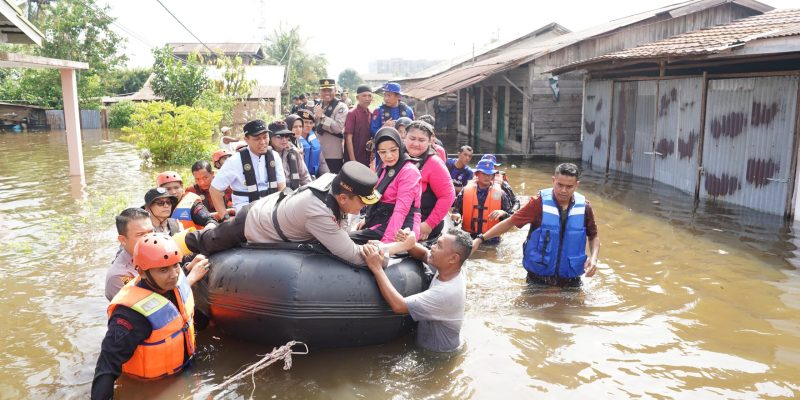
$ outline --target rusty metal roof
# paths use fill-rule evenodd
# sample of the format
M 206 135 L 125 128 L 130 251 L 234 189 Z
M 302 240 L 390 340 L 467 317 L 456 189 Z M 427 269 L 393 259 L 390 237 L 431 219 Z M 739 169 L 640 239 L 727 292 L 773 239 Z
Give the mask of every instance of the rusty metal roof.
M 738 20 L 730 23 L 680 34 L 667 39 L 604 55 L 584 60 L 553 70 L 554 73 L 577 69 L 590 64 L 595 64 L 606 61 L 661 58 L 668 57 L 711 54 L 737 47 L 754 40 L 760 39 L 800 35 L 800 9 L 773 10 L 759 15 Z
M 421 100 L 425 100 L 475 84 L 497 73 L 512 69 L 548 54 L 591 38 L 597 37 L 653 18 L 676 17 L 689 14 L 728 3 L 732 3 L 761 12 L 772 10 L 772 7 L 754 0 L 690 0 L 619 18 L 578 32 L 572 32 L 546 39 L 524 35 L 527 40 L 513 41 L 516 46 L 496 52 L 488 52 L 487 56 L 473 64 L 459 64 L 428 78 L 412 84 L 404 90 L 404 94 Z

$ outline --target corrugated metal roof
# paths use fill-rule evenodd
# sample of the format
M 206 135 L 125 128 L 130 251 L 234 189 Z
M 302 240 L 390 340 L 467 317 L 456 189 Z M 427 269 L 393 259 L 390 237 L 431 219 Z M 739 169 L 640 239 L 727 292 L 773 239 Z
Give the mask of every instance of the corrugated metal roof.
M 249 54 L 253 55 L 259 53 L 261 50 L 261 43 L 207 43 L 204 45 L 201 43 L 167 43 L 173 50 L 173 54 L 188 54 L 196 52 L 203 54 L 204 53 L 208 53 L 208 48 L 209 48 L 215 51 L 220 51 L 227 55 L 243 54 Z
M 758 11 L 768 11 L 774 9 L 770 6 L 753 0 L 690 0 L 635 14 L 621 18 L 577 32 L 572 32 L 543 40 L 534 37 L 530 41 L 486 59 L 481 60 L 475 64 L 455 67 L 409 86 L 404 92 L 409 96 L 424 100 L 474 84 L 494 74 L 522 65 L 547 54 L 588 39 L 615 31 L 646 20 L 657 17 L 665 17 L 672 18 L 714 7 L 727 3 L 732 3 Z M 467 73 L 468 69 L 479 65 L 486 66 L 500 64 L 492 68 L 480 68 L 475 70 L 473 77 L 470 84 L 464 85 L 458 83 L 466 80 L 463 74 Z
M 577 62 L 554 70 L 560 72 L 603 61 L 654 58 L 691 55 L 712 54 L 738 46 L 753 40 L 771 37 L 780 37 L 800 34 L 800 9 L 773 10 L 764 14 L 742 19 L 726 24 L 677 35 L 667 39 L 612 53 Z

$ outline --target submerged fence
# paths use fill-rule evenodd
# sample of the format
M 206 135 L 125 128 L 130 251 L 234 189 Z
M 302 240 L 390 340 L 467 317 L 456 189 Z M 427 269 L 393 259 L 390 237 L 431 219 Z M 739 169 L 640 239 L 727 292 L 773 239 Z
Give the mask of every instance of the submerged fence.
M 80 110 L 80 125 L 82 129 L 99 129 L 103 127 L 100 110 Z M 46 110 L 47 125 L 48 124 L 50 130 L 62 130 L 66 129 L 64 118 L 64 110 Z

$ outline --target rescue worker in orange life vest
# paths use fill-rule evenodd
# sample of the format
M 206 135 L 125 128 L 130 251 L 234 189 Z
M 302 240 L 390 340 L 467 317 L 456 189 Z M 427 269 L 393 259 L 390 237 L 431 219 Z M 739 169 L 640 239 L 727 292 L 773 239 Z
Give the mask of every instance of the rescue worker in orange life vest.
M 473 238 L 485 232 L 500 221 L 505 220 L 512 212 L 513 204 L 508 196 L 495 182 L 494 175 L 498 173 L 492 160 L 483 159 L 477 165 L 475 171 L 476 178 L 468 183 L 455 199 L 451 217 L 456 224 L 461 223 L 463 230 L 469 233 Z
M 121 373 L 144 379 L 160 378 L 178 373 L 189 363 L 195 351 L 194 302 L 191 286 L 205 276 L 209 267 L 208 259 L 200 255 L 185 268 L 190 271 L 188 276 L 180 269 L 181 253 L 175 241 L 165 233 L 151 233 L 142 237 L 134 248 L 133 261 L 139 276 L 126 284 L 112 300 L 108 308 L 108 330 L 103 340 L 94 375 L 91 391 L 91 399 L 108 399 L 113 397 L 114 383 Z
M 169 194 L 180 199 L 171 216 L 171 217 L 179 221 L 185 229 L 194 228 L 199 230 L 204 228 L 208 225 L 215 227 L 217 223 L 214 217 L 207 209 L 198 195 L 194 193 L 184 191 L 182 179 L 178 173 L 174 171 L 167 171 L 160 173 L 157 177 L 157 186 L 166 189 Z

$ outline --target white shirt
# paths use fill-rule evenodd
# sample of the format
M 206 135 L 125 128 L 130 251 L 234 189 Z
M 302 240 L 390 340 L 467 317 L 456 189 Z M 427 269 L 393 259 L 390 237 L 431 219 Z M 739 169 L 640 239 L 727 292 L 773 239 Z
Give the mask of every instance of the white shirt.
M 440 280 L 438 271 L 433 279 L 428 290 L 405 298 L 406 305 L 411 316 L 418 324 L 416 341 L 417 345 L 428 350 L 439 352 L 449 352 L 457 350 L 461 344 L 460 332 L 464 316 L 464 311 L 466 299 L 466 284 L 463 270 L 457 276 L 445 282 Z
M 224 164 L 220 170 L 216 173 L 211 186 L 223 193 L 229 186 L 234 191 L 248 192 L 245 182 L 244 172 L 241 159 L 241 154 L 236 151 Z M 256 177 L 257 186 L 259 191 L 268 190 L 269 186 L 267 173 L 263 163 L 265 162 L 265 155 L 257 156 L 248 148 Z M 285 184 L 285 177 L 280 155 L 275 151 L 270 149 L 275 162 L 276 182 Z M 239 196 L 235 194 L 232 196 L 233 206 L 237 211 L 242 207 L 250 203 L 248 196 Z

